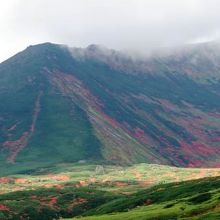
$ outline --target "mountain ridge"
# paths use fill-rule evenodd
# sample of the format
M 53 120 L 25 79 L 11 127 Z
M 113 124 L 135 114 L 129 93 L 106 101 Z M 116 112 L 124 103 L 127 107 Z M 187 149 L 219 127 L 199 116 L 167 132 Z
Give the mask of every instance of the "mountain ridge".
M 130 164 L 143 162 L 164 164 L 189 167 L 218 167 L 220 156 L 219 143 L 220 125 L 218 120 L 220 116 L 219 91 L 220 61 L 218 53 L 213 53 L 209 56 L 207 51 L 202 54 L 198 52 L 188 52 L 189 56 L 185 55 L 177 58 L 170 57 L 160 58 L 156 57 L 144 60 L 132 60 L 132 58 L 114 50 L 100 49 L 93 45 L 83 49 L 71 49 L 66 46 L 49 43 L 32 46 L 0 64 L 0 111 L 1 121 L 0 146 L 1 150 L 0 159 L 3 169 L 16 166 L 19 171 L 30 165 L 33 169 L 58 163 L 67 162 L 76 162 L 81 160 L 109 162 L 119 164 Z M 196 63 L 190 54 L 198 57 Z M 76 59 L 81 55 L 85 59 Z M 202 51 L 199 47 L 196 51 Z M 197 72 L 201 72 L 199 78 Z M 102 53 L 107 54 L 105 58 Z M 211 51 L 215 48 L 211 47 Z

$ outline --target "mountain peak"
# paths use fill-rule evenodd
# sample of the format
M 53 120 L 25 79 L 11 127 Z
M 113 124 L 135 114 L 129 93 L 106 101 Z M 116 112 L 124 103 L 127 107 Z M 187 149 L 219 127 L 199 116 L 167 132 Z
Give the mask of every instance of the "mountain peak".
M 152 57 L 144 59 L 133 59 L 122 53 L 95 45 L 91 45 L 86 48 L 69 48 L 65 46 L 49 43 L 44 43 L 29 47 L 0 65 L 0 148 L 2 153 L 1 168 L 5 170 L 9 163 L 15 163 L 18 168 L 22 170 L 28 164 L 32 164 L 32 169 L 53 164 L 68 162 L 76 162 L 80 160 L 93 161 L 99 160 L 113 163 L 126 164 L 145 162 L 166 164 L 180 166 L 220 166 L 217 162 L 220 157 L 218 148 L 219 144 L 220 125 L 218 120 L 220 116 L 219 87 L 220 62 L 218 53 L 212 53 L 212 49 L 202 54 L 199 49 L 192 52 L 183 52 L 180 56 Z

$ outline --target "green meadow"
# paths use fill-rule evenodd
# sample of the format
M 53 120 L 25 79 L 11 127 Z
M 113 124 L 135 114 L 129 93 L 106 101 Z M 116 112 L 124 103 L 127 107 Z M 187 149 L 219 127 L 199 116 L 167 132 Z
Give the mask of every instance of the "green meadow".
M 35 173 L 14 175 L 0 178 L 1 185 L 0 190 L 0 219 L 13 220 L 28 219 L 32 220 L 69 219 L 96 220 L 145 219 L 218 219 L 220 205 L 220 169 L 214 169 L 179 168 L 152 164 L 141 164 L 125 167 L 109 165 L 86 164 L 82 161 L 81 163 L 73 164 L 61 164 L 55 167 L 36 170 Z

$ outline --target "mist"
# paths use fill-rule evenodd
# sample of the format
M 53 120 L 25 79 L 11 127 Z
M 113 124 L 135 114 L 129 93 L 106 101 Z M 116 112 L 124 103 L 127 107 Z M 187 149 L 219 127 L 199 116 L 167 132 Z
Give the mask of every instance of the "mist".
M 219 38 L 220 32 L 220 14 L 218 9 L 220 5 L 218 0 L 165 0 L 113 0 L 109 1 L 97 0 L 40 0 L 36 1 L 20 0 L 10 0 L 10 3 L 1 3 L 2 12 L 0 16 L 1 39 L 0 44 L 0 61 L 2 61 L 15 53 L 31 44 L 36 44 L 49 41 L 55 43 L 66 44 L 72 47 L 85 47 L 91 44 L 100 44 L 112 49 L 145 53 L 155 48 L 162 47 L 174 47 L 185 44 L 192 43 L 211 41 Z

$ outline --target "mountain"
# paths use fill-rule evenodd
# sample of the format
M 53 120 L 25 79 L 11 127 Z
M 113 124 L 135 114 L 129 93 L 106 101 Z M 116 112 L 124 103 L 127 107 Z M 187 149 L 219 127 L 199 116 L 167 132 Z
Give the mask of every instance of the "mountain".
M 22 172 L 61 163 L 82 162 L 94 163 L 98 162 L 126 165 L 144 162 L 189 167 L 220 167 L 220 44 L 214 42 L 204 44 L 192 45 L 167 53 L 160 53 L 147 57 L 136 57 L 96 45 L 91 45 L 86 48 L 69 48 L 65 46 L 48 43 L 31 46 L 0 64 L 0 173 L 10 172 Z

